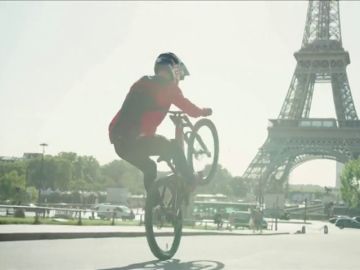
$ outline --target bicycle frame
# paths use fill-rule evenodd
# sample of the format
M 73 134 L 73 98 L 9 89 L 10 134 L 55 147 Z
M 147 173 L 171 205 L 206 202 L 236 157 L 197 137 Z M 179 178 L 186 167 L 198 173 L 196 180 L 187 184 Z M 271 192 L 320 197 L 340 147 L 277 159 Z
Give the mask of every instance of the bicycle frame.
M 175 126 L 175 139 L 179 144 L 182 150 L 184 151 L 184 141 L 188 142 L 188 138 L 186 134 L 190 134 L 188 133 L 192 131 L 184 132 L 184 128 L 188 127 L 191 131 L 193 128 L 193 126 L 189 119 L 183 112 L 179 111 L 169 111 L 170 115 L 170 119 L 171 119 Z
M 180 111 L 169 111 L 167 112 L 171 114 L 170 117 L 175 126 L 175 139 L 179 144 L 182 150 L 184 151 L 185 144 L 183 143 L 188 143 L 189 139 L 189 135 L 190 135 L 194 128 L 194 126 L 191 122 L 188 117 L 184 112 Z M 200 136 L 196 136 L 197 140 L 202 148 L 203 149 L 203 153 L 206 153 L 209 157 L 211 154 Z M 184 128 L 189 128 L 190 130 L 186 132 L 184 132 Z
M 185 181 L 180 177 L 176 177 L 177 173 L 172 159 L 160 156 L 158 161 L 166 161 L 173 173 L 168 176 L 163 177 L 154 182 L 153 186 L 146 201 L 145 208 L 145 221 L 146 235 L 149 246 L 153 254 L 161 260 L 167 260 L 174 256 L 179 247 L 180 241 L 182 236 L 183 216 L 183 207 L 189 205 L 190 194 L 186 188 Z M 217 165 L 218 151 L 218 138 L 216 129 L 213 123 L 208 119 L 201 119 L 193 125 L 187 115 L 180 111 L 168 111 L 170 118 L 175 126 L 175 137 L 170 143 L 177 143 L 185 155 L 188 164 L 191 170 L 199 176 L 204 183 L 208 183 L 213 176 Z M 208 175 L 203 177 L 202 172 L 203 168 L 199 169 L 194 167 L 194 157 L 201 162 L 203 161 L 197 157 L 202 157 L 204 153 L 211 158 L 213 153 L 214 155 Z M 210 144 L 214 146 L 214 151 L 210 153 L 204 142 L 208 138 L 207 133 L 198 132 L 204 130 L 208 129 L 214 141 Z M 161 240 L 162 228 L 169 228 L 169 237 Z M 206 134 L 202 140 L 203 134 Z

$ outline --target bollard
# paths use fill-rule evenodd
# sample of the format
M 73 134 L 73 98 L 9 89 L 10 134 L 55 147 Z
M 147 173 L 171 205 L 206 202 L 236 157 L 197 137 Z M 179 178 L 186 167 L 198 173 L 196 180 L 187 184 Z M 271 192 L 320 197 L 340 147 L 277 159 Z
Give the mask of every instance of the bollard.
M 143 215 L 141 213 L 140 218 L 139 226 L 140 224 L 140 227 L 143 223 Z
M 114 210 L 113 212 L 111 225 L 115 225 L 115 218 L 116 214 Z
M 301 231 L 304 235 L 306 232 L 306 227 L 304 226 L 302 226 L 302 229 Z
M 38 209 L 36 209 L 35 212 L 35 217 L 34 224 L 40 224 L 39 217 Z
M 326 224 L 324 227 L 324 234 L 328 234 L 328 226 Z
M 80 209 L 79 214 L 78 225 L 82 225 L 81 211 Z

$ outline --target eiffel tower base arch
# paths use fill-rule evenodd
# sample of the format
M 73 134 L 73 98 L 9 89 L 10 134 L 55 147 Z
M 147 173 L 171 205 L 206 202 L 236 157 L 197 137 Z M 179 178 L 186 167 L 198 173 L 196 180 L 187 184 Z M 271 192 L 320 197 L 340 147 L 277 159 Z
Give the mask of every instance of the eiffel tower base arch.
M 282 119 L 272 119 L 271 125 L 268 129 L 268 138 L 260 149 L 257 155 L 243 176 L 243 178 L 258 180 L 258 185 L 256 191 L 257 201 L 263 205 L 265 193 L 284 193 L 288 184 L 288 179 L 291 171 L 305 162 L 316 159 L 327 159 L 345 163 L 350 160 L 359 158 L 360 154 L 360 121 L 351 121 L 351 125 L 345 126 L 339 126 L 339 122 L 334 119 L 281 120 Z

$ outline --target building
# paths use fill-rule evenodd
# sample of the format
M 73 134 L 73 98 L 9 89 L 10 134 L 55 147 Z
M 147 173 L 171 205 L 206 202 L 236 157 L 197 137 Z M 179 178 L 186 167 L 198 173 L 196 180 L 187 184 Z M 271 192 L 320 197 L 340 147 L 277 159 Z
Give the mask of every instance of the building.
M 23 159 L 32 159 L 41 158 L 42 156 L 42 154 L 40 153 L 24 153 L 23 155 Z
M 1 156 L 0 157 L 0 161 L 5 162 L 14 162 L 18 160 L 19 160 L 21 159 L 17 157 Z

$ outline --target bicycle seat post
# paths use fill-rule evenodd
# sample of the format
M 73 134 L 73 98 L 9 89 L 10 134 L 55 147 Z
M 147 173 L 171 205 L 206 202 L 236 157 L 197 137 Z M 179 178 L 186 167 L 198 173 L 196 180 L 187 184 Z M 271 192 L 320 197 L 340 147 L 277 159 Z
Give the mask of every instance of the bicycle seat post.
M 176 174 L 175 166 L 170 162 L 172 161 L 167 161 L 166 160 L 167 164 L 173 173 Z
M 178 143 L 182 150 L 184 150 L 184 132 L 183 134 L 184 123 L 183 112 L 172 111 L 168 112 L 171 113 L 170 117 L 173 122 L 175 126 L 175 141 Z

